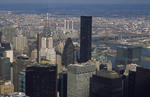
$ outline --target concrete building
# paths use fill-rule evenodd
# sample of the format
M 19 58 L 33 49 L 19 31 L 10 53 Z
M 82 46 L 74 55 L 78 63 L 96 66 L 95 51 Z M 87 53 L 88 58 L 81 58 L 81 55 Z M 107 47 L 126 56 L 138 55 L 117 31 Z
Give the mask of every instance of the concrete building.
M 14 91 L 14 87 L 12 83 L 10 82 L 12 81 L 8 81 L 6 82 L 2 80 L 0 80 L 0 93 L 1 95 L 5 95 L 11 93 L 15 92 Z
M 29 45 L 27 45 L 27 38 L 22 35 L 18 35 L 17 37 L 14 37 L 13 41 L 13 45 L 14 49 L 18 51 L 22 51 L 26 49 L 25 48 Z
M 56 53 L 54 48 L 49 48 L 51 49 L 47 49 L 46 59 L 50 61 L 54 64 L 56 64 Z
M 5 53 L 5 57 L 9 58 L 11 63 L 13 62 L 13 50 L 6 50 Z
M 56 63 L 56 52 L 53 46 L 53 40 L 52 36 L 48 37 L 42 37 L 41 43 L 40 56 L 42 59 L 50 61 L 54 63 L 55 65 Z
M 96 71 L 96 65 L 91 62 L 86 62 L 88 63 L 77 64 L 73 64 L 68 66 L 68 71 L 67 86 L 67 97 L 89 97 L 90 78 Z
M 41 34 L 37 34 L 37 63 L 40 63 L 41 57 L 40 53 L 41 47 L 41 41 L 42 35 Z
M 53 38 L 52 37 L 48 37 L 47 40 L 47 48 L 53 48 Z
M 37 61 L 37 49 L 34 49 L 31 53 L 31 58 L 33 61 Z
M 42 49 L 46 49 L 47 47 L 47 41 L 46 37 L 42 37 L 41 40 L 41 47 Z
M 57 70 L 58 74 L 62 72 L 62 56 L 64 48 L 65 43 L 63 42 L 61 42 L 57 45 L 56 50 L 56 58 Z
M 63 32 L 65 33 L 74 31 L 74 24 L 73 20 L 66 20 L 68 19 L 64 20 L 64 31 Z

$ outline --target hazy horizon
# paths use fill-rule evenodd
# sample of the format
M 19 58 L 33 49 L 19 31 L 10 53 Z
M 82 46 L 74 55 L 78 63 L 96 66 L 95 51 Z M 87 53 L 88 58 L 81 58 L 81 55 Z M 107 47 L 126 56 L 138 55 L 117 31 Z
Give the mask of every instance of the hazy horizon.
M 1 0 L 0 3 L 14 3 L 12 4 L 19 3 L 30 3 L 34 4 L 39 3 L 45 3 L 54 4 L 52 3 L 57 4 L 150 4 L 150 0 L 60 0 L 62 1 L 58 0 Z

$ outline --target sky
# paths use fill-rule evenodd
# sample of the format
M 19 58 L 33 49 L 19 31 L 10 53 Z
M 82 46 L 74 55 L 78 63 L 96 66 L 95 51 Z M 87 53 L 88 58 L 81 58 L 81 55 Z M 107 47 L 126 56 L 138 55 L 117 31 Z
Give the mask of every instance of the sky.
M 66 3 L 79 4 L 150 4 L 150 0 L 0 0 L 0 3 L 52 3 L 59 4 L 63 3 L 68 4 Z

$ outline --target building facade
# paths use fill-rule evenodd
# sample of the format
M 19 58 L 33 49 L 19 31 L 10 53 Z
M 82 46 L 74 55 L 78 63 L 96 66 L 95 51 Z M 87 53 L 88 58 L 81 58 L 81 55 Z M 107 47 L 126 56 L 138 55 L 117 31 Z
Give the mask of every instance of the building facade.
M 80 60 L 81 64 L 82 62 L 86 62 L 91 59 L 91 52 L 92 38 L 92 17 L 90 16 L 81 16 L 81 28 L 80 32 L 81 30 L 80 35 Z
M 26 86 L 25 79 L 25 71 L 23 71 L 19 73 L 18 78 L 19 76 L 19 81 L 18 86 L 19 84 L 18 88 L 19 92 L 24 92 L 25 94 L 25 88 L 26 90 L 25 84 Z
M 1 95 L 5 95 L 11 93 L 15 92 L 14 91 L 14 87 L 12 83 L 10 82 L 12 81 L 7 81 L 7 82 L 0 80 L 0 93 Z
M 90 77 L 96 72 L 96 68 L 95 64 L 91 63 L 84 63 L 80 64 L 76 64 L 70 65 L 68 66 L 68 70 L 67 85 L 67 97 L 89 97 L 89 91 Z
M 55 66 L 47 66 L 41 65 L 43 66 L 32 66 L 27 68 L 26 71 L 26 94 L 30 97 L 57 97 L 57 67 Z
M 90 97 L 122 97 L 122 80 L 121 78 L 116 72 L 112 71 L 98 71 L 97 74 L 92 76 L 90 80 Z
M 63 52 L 62 59 L 62 65 L 64 66 L 68 66 L 70 64 L 74 64 L 75 60 L 75 49 L 71 38 L 68 38 L 66 41 Z
M 140 65 L 141 59 L 141 47 L 137 46 L 121 46 L 117 48 L 116 64 L 117 65 L 122 65 L 133 64 L 131 63 L 136 64 Z
M 26 46 L 27 48 L 27 38 L 22 35 L 19 35 L 13 39 L 13 45 L 14 49 L 18 51 L 22 51 L 25 50 Z

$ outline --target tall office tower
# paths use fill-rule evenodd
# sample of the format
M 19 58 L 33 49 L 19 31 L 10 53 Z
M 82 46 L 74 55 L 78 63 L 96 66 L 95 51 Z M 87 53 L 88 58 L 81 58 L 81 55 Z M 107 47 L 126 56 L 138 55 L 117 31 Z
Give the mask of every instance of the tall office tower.
M 25 67 L 32 65 L 32 63 L 27 56 L 18 56 L 16 60 L 13 64 L 13 83 L 15 88 L 15 92 L 19 91 L 19 76 L 20 72 L 21 72 L 27 68 Z
M 51 62 L 51 63 L 56 64 L 56 52 L 54 48 L 49 48 L 51 49 L 47 49 L 47 52 L 46 59 Z
M 86 62 L 91 59 L 91 52 L 92 38 L 92 17 L 90 16 L 81 16 L 81 25 L 80 40 L 80 62 L 83 63 L 81 62 Z
M 41 45 L 41 41 L 42 35 L 41 34 L 37 34 L 37 62 L 40 63 L 40 53 Z
M 18 51 L 22 51 L 26 49 L 25 48 L 29 45 L 27 45 L 27 38 L 22 35 L 19 35 L 13 39 L 13 43 L 14 49 Z
M 137 46 L 121 46 L 117 48 L 116 64 L 117 65 L 122 65 L 133 64 L 131 63 L 136 64 L 140 65 L 141 59 L 141 47 Z
M 40 52 L 41 55 L 40 56 L 46 60 L 50 61 L 55 64 L 56 62 L 56 54 L 55 50 L 53 46 L 53 40 L 52 36 L 48 37 L 42 37 L 41 46 L 42 44 Z
M 150 69 L 149 68 L 137 67 L 136 73 L 135 84 L 135 89 L 134 93 L 135 93 L 133 97 L 149 97 L 150 95 L 149 91 L 150 93 Z
M 31 59 L 35 62 L 37 62 L 37 49 L 35 49 L 31 51 Z
M 63 42 L 61 42 L 57 45 L 56 50 L 56 62 L 58 70 L 58 74 L 62 72 L 62 55 L 64 48 L 65 43 Z
M 92 76 L 90 80 L 90 97 L 122 97 L 122 79 L 120 75 L 113 71 L 98 71 L 97 74 Z
M 55 64 L 56 64 L 56 52 L 53 46 L 53 38 L 51 34 L 48 38 L 47 36 L 47 52 L 46 59 L 50 61 Z
M 133 64 L 129 64 L 131 65 L 127 65 L 126 68 L 124 75 L 122 78 L 123 88 L 123 97 L 134 97 L 135 84 L 136 70 L 137 65 Z
M 4 52 L 5 56 L 5 57 L 9 58 L 11 63 L 13 63 L 13 50 L 7 50 Z
M 62 58 L 62 65 L 67 66 L 70 64 L 74 64 L 75 58 L 74 59 L 75 55 L 75 49 L 71 38 L 68 38 L 65 44 L 63 53 Z
M 50 48 L 48 49 L 53 48 L 53 40 L 52 36 L 51 36 L 47 38 L 47 48 Z
M 45 56 L 46 58 L 47 50 L 47 41 L 46 37 L 42 37 L 41 39 L 41 43 L 40 56 L 43 57 Z
M 64 20 L 64 33 L 73 31 L 74 29 L 74 25 L 73 20 Z
M 41 40 L 41 49 L 44 48 L 44 49 L 47 48 L 47 41 L 46 37 L 42 37 Z
M 26 72 L 26 94 L 30 97 L 57 97 L 57 67 L 55 66 L 51 66 L 44 64 L 46 65 L 38 66 L 27 67 Z
M 60 73 L 59 82 L 59 90 L 60 94 L 59 92 L 60 96 L 61 97 L 67 97 L 67 71 L 63 71 L 65 72 Z
M 69 65 L 68 67 L 68 71 L 67 86 L 67 97 L 89 97 L 89 90 L 90 82 L 90 78 L 96 71 L 96 66 L 95 64 L 91 62 L 86 62 L 88 63 L 77 64 Z
M 7 80 L 5 81 L 10 80 L 10 74 L 11 64 L 9 58 L 1 57 L 0 60 L 0 80 L 5 80 L 3 81 Z

